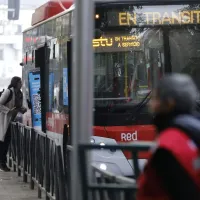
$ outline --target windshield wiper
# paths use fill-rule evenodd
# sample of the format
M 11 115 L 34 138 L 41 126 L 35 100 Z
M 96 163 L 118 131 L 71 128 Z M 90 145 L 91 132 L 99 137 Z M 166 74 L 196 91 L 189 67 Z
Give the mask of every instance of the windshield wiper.
M 108 112 L 114 112 L 115 110 L 120 111 L 125 109 L 129 109 L 133 108 L 133 104 L 126 105 L 122 104 L 118 103 L 120 104 L 113 103 L 116 101 L 124 101 L 131 100 L 131 99 L 126 97 L 123 97 L 119 98 L 94 98 L 94 99 L 97 103 L 98 101 L 107 102 L 106 104 L 101 104 L 103 105 L 97 104 L 97 106 L 95 102 L 95 107 L 98 108 L 102 108 L 107 109 Z
M 125 103 L 120 104 L 116 104 L 112 101 L 106 105 L 101 105 L 103 106 L 98 105 L 94 106 L 97 108 L 101 108 L 108 109 L 107 111 L 112 113 L 113 112 L 119 111 L 117 112 L 127 111 L 128 109 L 130 116 L 128 119 L 128 120 L 133 117 L 135 113 L 136 113 L 148 103 L 149 99 L 147 101 L 147 99 L 151 93 L 150 91 L 141 102 L 137 104 L 129 103 L 123 104 Z M 125 100 L 129 100 L 129 98 L 97 98 L 94 100 L 98 101 L 115 100 L 121 101 Z M 134 111 L 131 111 L 132 110 Z
M 147 98 L 150 96 L 151 92 L 151 90 L 146 96 L 137 106 L 138 108 L 131 113 L 131 115 L 126 119 L 128 120 L 133 119 L 131 120 L 135 120 L 137 116 L 140 112 L 140 111 L 143 107 L 147 105 L 150 100 L 150 98 Z
M 139 107 L 142 107 L 148 103 L 148 102 L 149 101 L 145 102 L 151 93 L 150 91 L 141 102 L 137 104 L 133 104 L 132 102 L 124 104 L 116 104 L 112 105 L 110 112 L 113 112 L 118 111 L 118 112 L 122 111 L 126 111 L 129 110 L 127 111 L 134 109 L 135 112 L 139 111 L 141 108 Z M 130 112 L 128 113 L 131 114 L 132 117 L 132 112 Z

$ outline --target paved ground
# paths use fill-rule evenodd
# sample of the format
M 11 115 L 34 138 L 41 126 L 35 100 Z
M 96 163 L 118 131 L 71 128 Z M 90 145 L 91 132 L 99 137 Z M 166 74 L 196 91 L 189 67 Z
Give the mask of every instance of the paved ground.
M 22 178 L 21 177 L 17 177 L 17 173 L 11 172 L 0 172 L 0 200 L 38 200 L 37 195 L 37 190 L 30 190 L 29 188 L 29 184 L 26 184 L 22 182 Z

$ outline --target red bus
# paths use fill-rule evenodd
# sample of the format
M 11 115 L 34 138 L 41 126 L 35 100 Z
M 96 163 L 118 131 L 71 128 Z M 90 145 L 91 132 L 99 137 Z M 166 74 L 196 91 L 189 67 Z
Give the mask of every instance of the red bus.
M 198 80 L 200 60 L 200 45 L 199 41 L 200 33 L 200 5 L 197 1 L 187 0 L 160 0 L 156 1 L 150 0 L 134 0 L 115 3 L 107 1 L 103 1 L 95 5 L 95 32 L 93 42 L 94 56 L 94 135 L 90 142 L 102 144 L 122 142 L 147 141 L 153 141 L 156 135 L 155 130 L 151 123 L 152 117 L 148 112 L 147 105 L 151 95 L 151 90 L 158 80 L 166 73 L 181 72 L 191 74 L 198 86 Z M 24 31 L 23 48 L 23 78 L 24 82 L 23 87 L 24 96 L 29 99 L 31 109 L 24 118 L 24 123 L 28 123 L 36 128 L 41 128 L 51 136 L 58 139 L 62 142 L 64 126 L 70 126 L 70 97 L 72 85 L 70 81 L 72 64 L 72 48 L 74 17 L 74 5 L 68 1 L 61 1 L 65 8 L 65 12 L 57 1 L 51 1 L 35 10 L 32 20 L 32 27 Z M 104 162 L 117 173 L 129 176 L 132 172 L 129 154 L 120 152 L 107 152 L 107 156 L 95 158 L 97 163 Z M 142 164 L 148 156 L 147 152 L 139 155 Z

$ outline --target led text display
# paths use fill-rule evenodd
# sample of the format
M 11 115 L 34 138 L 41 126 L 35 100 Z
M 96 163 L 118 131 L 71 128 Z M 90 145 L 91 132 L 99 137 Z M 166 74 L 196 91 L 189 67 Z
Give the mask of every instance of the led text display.
M 164 7 L 162 6 L 141 6 L 140 8 L 134 7 L 131 9 L 112 10 L 107 12 L 107 18 L 108 26 L 131 26 L 152 25 L 183 25 L 196 24 L 200 24 L 200 6 L 197 5 L 192 8 L 189 7 L 189 5 L 181 5 L 171 6 L 169 5 Z
M 121 12 L 118 15 L 119 25 L 121 26 L 140 25 L 138 24 L 151 25 L 175 24 L 200 24 L 200 11 L 185 11 L 181 12 L 177 12 L 179 13 L 171 12 L 170 13 L 166 12 L 162 13 L 158 12 L 148 12 L 142 13 L 142 15 L 138 16 L 137 13 Z
M 98 51 L 104 52 L 121 51 L 126 51 L 129 49 L 139 49 L 141 45 L 141 44 L 140 40 L 138 36 L 110 36 L 106 37 L 102 37 L 98 39 L 94 39 L 93 42 L 93 47 L 95 51 L 100 52 Z

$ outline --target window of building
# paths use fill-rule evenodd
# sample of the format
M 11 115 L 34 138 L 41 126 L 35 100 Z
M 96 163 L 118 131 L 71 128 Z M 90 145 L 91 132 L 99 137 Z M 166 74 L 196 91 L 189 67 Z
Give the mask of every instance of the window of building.
M 17 30 L 16 34 L 18 35 L 22 34 L 22 26 L 21 25 L 17 25 Z
M 0 26 L 0 35 L 3 35 L 4 33 L 4 28 L 1 24 Z
M 0 49 L 0 60 L 4 60 L 4 53 L 3 49 Z
M 19 60 L 19 51 L 17 50 L 14 51 L 14 56 L 15 60 Z

